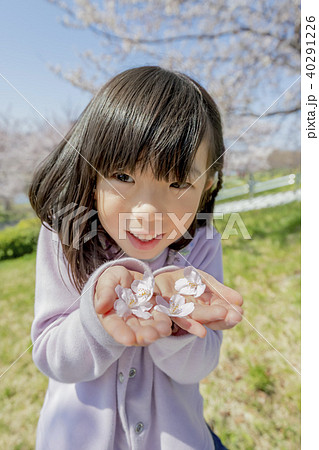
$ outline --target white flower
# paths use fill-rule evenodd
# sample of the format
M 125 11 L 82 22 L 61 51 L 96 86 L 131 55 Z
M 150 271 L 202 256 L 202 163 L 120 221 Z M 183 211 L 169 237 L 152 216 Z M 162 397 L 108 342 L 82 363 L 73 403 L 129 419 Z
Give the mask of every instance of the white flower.
M 114 303 L 114 308 L 117 314 L 121 317 L 126 317 L 132 314 L 138 317 L 142 318 L 147 319 L 151 317 L 151 315 L 148 311 L 152 308 L 152 304 L 141 300 L 133 293 L 131 289 L 127 288 L 124 288 L 120 285 L 116 285 L 115 291 L 119 298 Z
M 142 280 L 134 280 L 132 284 L 131 283 L 131 288 L 135 294 L 138 299 L 142 302 L 147 302 L 153 296 L 153 292 L 155 280 L 151 271 L 145 271 L 144 275 Z
M 201 278 L 199 274 L 192 266 L 189 266 L 184 268 L 184 274 L 185 278 L 180 279 L 175 282 L 175 288 L 180 294 L 187 295 L 191 295 L 196 298 L 202 295 L 206 289 L 206 285 L 202 283 Z
M 194 302 L 185 303 L 185 298 L 179 294 L 174 294 L 170 299 L 168 304 L 161 296 L 156 296 L 157 305 L 153 308 L 158 311 L 174 317 L 183 317 L 189 315 L 194 309 Z

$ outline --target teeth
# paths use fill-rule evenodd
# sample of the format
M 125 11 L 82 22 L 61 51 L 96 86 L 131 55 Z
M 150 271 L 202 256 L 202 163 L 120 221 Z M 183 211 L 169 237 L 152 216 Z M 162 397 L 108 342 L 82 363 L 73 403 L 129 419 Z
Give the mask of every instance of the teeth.
M 144 241 L 148 241 L 153 239 L 159 235 L 154 235 L 146 234 L 142 235 L 141 233 L 141 235 L 137 235 L 131 232 L 134 236 L 140 240 Z

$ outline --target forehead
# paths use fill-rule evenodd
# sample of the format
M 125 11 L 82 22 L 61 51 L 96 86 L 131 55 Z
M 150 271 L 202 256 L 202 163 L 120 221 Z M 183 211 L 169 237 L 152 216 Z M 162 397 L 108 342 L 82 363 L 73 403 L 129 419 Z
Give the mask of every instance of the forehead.
M 207 141 L 203 139 L 197 150 L 191 169 L 191 172 L 194 174 L 198 172 L 199 170 L 200 174 L 197 174 L 198 176 L 204 171 L 207 169 L 208 157 L 208 151 L 209 149 Z
M 203 175 L 208 167 L 208 156 L 209 148 L 207 142 L 203 139 L 197 150 L 188 174 L 186 172 L 184 176 L 190 176 L 193 180 Z M 132 173 L 137 174 L 148 173 L 148 174 L 152 173 L 154 174 L 150 166 L 148 164 L 142 172 L 140 166 L 136 166 L 132 172 Z M 174 170 L 174 169 L 178 164 L 178 160 L 177 163 L 173 164 L 170 169 L 166 172 L 169 180 L 177 178 Z M 156 170 L 156 164 L 152 168 Z M 181 158 L 182 156 L 178 157 Z
M 199 177 L 205 172 L 208 167 L 208 156 L 209 148 L 207 143 L 204 139 L 199 146 L 194 157 L 193 162 L 187 175 L 185 172 L 185 176 L 190 176 L 193 180 Z M 179 162 L 173 165 L 167 173 L 169 180 L 177 178 L 174 172 L 174 168 Z M 148 166 L 145 171 L 151 173 L 151 168 Z M 135 171 L 141 173 L 139 168 L 135 168 Z

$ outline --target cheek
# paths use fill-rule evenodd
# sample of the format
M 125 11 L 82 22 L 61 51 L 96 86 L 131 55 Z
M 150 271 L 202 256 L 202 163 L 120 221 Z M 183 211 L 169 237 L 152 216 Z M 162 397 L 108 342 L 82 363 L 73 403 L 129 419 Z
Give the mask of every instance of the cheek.
M 106 192 L 102 192 L 98 195 L 96 204 L 99 217 L 101 222 L 105 225 L 108 223 L 117 223 L 118 219 L 119 212 L 121 211 L 121 205 L 119 201 L 115 196 L 110 194 Z
M 201 196 L 199 192 L 197 192 L 192 194 L 187 196 L 188 195 L 182 196 L 178 201 L 177 199 L 175 211 L 179 214 L 191 213 L 195 215 L 197 211 L 200 201 Z
M 171 212 L 176 217 L 177 221 L 183 224 L 186 229 L 190 226 L 196 215 L 199 202 L 199 200 L 197 197 L 193 196 L 186 198 L 181 198 L 176 204 L 175 210 Z

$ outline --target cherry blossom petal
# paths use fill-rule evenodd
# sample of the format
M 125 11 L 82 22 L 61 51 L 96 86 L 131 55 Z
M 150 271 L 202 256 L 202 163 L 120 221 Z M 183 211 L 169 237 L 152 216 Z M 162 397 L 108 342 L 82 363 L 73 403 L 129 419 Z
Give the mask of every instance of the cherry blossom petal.
M 176 281 L 175 285 L 175 289 L 181 294 L 186 295 L 191 295 L 195 297 L 199 297 L 206 289 L 206 285 L 202 283 L 201 278 L 199 274 L 192 266 L 189 266 L 184 269 L 185 278 L 180 279 Z
M 121 285 L 117 285 L 115 288 L 115 291 L 119 299 L 120 298 L 122 297 L 122 293 L 123 289 Z
M 175 290 L 179 292 L 182 289 L 189 286 L 188 280 L 186 278 L 182 278 L 180 279 L 175 282 Z
M 132 312 L 132 311 L 122 299 L 117 299 L 114 303 L 114 310 L 116 311 L 117 315 L 121 317 L 125 317 L 133 313 Z
M 145 271 L 144 275 L 142 280 L 134 280 L 132 284 L 131 283 L 131 288 L 134 292 L 140 303 L 142 302 L 146 302 L 153 296 L 153 292 L 155 281 L 153 274 L 149 271 Z
M 182 308 L 185 303 L 185 299 L 182 295 L 178 294 L 176 294 L 172 296 L 169 302 L 169 306 L 171 314 L 171 315 L 175 316 L 179 316 L 180 313 L 182 313 Z
M 188 266 L 184 268 L 184 274 L 185 278 L 192 282 L 199 284 L 201 283 L 201 278 L 198 272 L 191 266 Z
M 143 303 L 143 305 L 139 305 L 138 307 L 140 307 L 138 308 L 144 311 L 149 311 L 153 306 L 153 304 L 148 302 L 147 303 Z
M 190 303 L 187 303 L 181 307 L 182 311 L 179 313 L 179 317 L 183 317 L 188 315 L 192 313 L 194 309 L 194 303 L 192 302 L 188 302 Z
M 125 301 L 130 307 L 131 304 L 131 307 L 139 302 L 138 301 L 138 300 L 134 294 L 131 289 L 127 288 L 123 288 L 121 285 L 117 285 L 115 288 L 115 292 L 117 293 L 118 297 Z
M 148 318 L 152 317 L 150 313 L 146 311 L 142 310 L 142 308 L 140 307 L 133 310 L 132 309 L 132 313 L 136 316 L 140 318 L 146 319 L 150 319 Z
M 166 300 L 160 296 L 156 296 L 156 301 L 157 305 L 154 308 L 154 310 L 161 312 L 165 314 L 169 315 L 170 313 L 169 303 Z
M 185 304 L 186 301 L 184 296 L 178 293 L 173 295 L 170 300 L 170 305 L 175 305 L 179 307 L 180 307 Z
M 200 296 L 204 293 L 206 289 L 206 285 L 202 283 L 203 284 L 199 284 L 197 287 L 197 291 L 196 295 L 194 295 L 195 298 Z
M 154 310 L 161 312 L 167 315 L 170 315 L 170 309 L 168 307 L 161 305 L 156 305 L 154 308 Z
M 173 295 L 168 304 L 162 297 L 158 296 L 156 298 L 157 306 L 154 307 L 155 310 L 165 313 L 169 316 L 176 317 L 183 317 L 189 314 L 193 311 L 194 307 L 194 303 L 185 303 L 185 298 L 179 294 Z
M 169 305 L 169 304 L 164 298 L 160 296 L 156 296 L 156 301 L 157 305 L 161 305 L 167 307 L 168 309 Z
M 147 270 L 144 274 L 142 280 L 134 280 L 130 287 L 133 289 L 124 288 L 120 285 L 116 285 L 115 291 L 119 298 L 114 304 L 114 308 L 119 316 L 124 317 L 133 314 L 138 317 L 146 319 L 152 317 L 148 311 L 154 306 L 148 301 L 153 295 L 153 291 L 155 280 L 152 272 Z
M 175 283 L 175 288 L 180 294 L 185 295 L 189 295 L 196 296 L 197 292 L 197 285 L 193 286 L 190 284 L 189 280 L 188 280 L 184 278 L 179 280 Z

